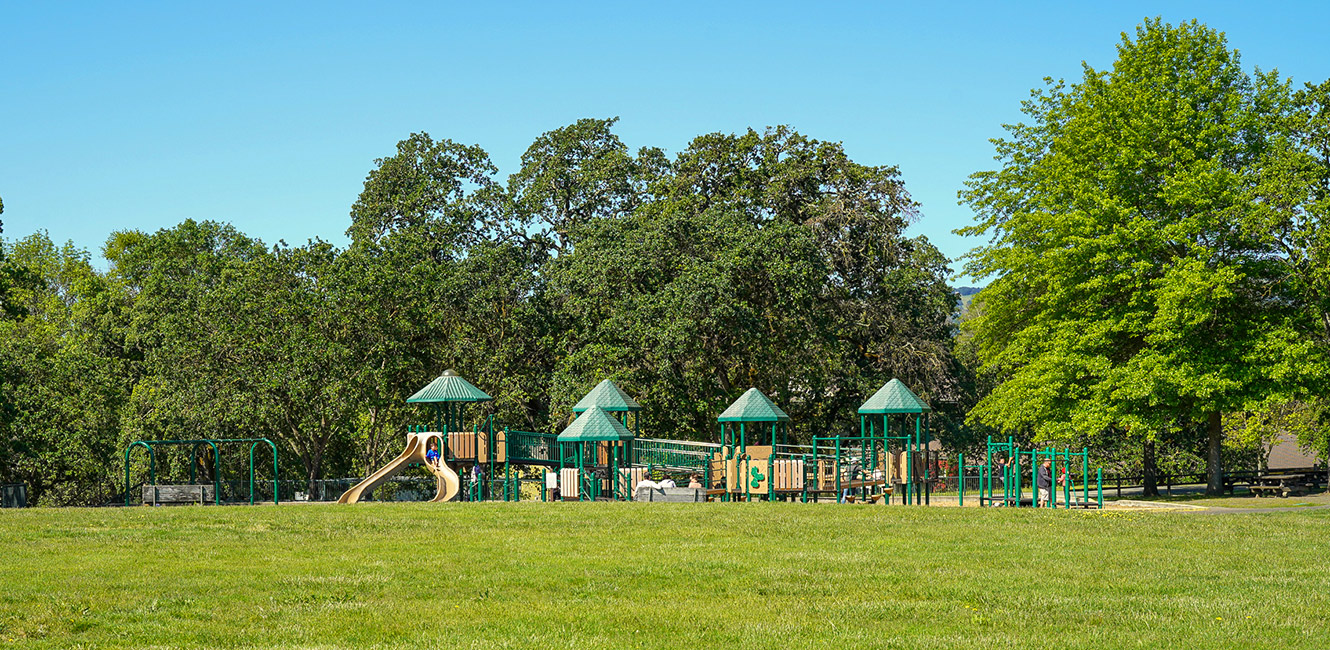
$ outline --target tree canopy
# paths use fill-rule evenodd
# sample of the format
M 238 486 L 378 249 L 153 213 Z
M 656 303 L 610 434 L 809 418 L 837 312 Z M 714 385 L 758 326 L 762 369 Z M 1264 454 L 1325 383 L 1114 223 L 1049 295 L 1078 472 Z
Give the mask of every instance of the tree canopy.
M 960 232 L 992 238 L 968 256 L 966 271 L 993 280 L 982 295 L 982 314 L 970 321 L 979 358 L 999 382 L 971 413 L 972 419 L 1006 430 L 1031 430 L 1042 439 L 1061 440 L 1113 432 L 1148 442 L 1175 430 L 1207 430 L 1212 491 L 1218 488 L 1222 413 L 1250 408 L 1298 389 L 1287 369 L 1310 362 L 1302 338 L 1305 316 L 1283 293 L 1270 290 L 1284 279 L 1269 238 L 1255 234 L 1243 221 L 1259 208 L 1246 190 L 1278 132 L 1267 117 L 1283 103 L 1289 87 L 1273 73 L 1246 73 L 1221 33 L 1194 22 L 1172 26 L 1155 18 L 1123 38 L 1112 70 L 1098 71 L 1087 65 L 1079 83 L 1051 81 L 1022 105 L 1029 122 L 1009 126 L 1010 137 L 995 141 L 1000 169 L 974 174 L 960 197 L 976 211 L 976 224 Z

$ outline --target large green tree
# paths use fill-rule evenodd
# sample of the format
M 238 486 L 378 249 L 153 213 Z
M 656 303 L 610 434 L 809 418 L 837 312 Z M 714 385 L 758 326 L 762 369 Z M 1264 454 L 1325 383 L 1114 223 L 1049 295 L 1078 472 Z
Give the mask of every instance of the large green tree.
M 8 247 L 8 257 L 23 270 L 28 279 L 10 288 L 17 314 L 0 320 L 0 386 L 6 411 L 0 418 L 0 480 L 27 483 L 32 501 L 45 505 L 74 505 L 105 502 L 116 489 L 114 462 L 120 443 L 119 413 L 129 394 L 134 374 L 134 358 L 117 342 L 124 329 L 112 306 L 122 302 L 113 284 L 91 266 L 89 253 L 70 244 L 57 246 L 43 233 L 33 234 Z
M 1173 432 L 1205 431 L 1210 492 L 1221 490 L 1222 413 L 1258 404 L 1280 390 L 1280 370 L 1298 355 L 1297 334 L 1286 300 L 1268 290 L 1280 275 L 1268 262 L 1271 246 L 1241 227 L 1243 215 L 1253 207 L 1242 191 L 1253 164 L 1264 154 L 1271 138 L 1270 112 L 1287 90 L 1274 74 L 1247 74 L 1222 34 L 1195 22 L 1172 26 L 1155 18 L 1123 37 L 1113 68 L 1102 72 L 1087 65 L 1079 83 L 1051 82 L 1022 105 L 1028 122 L 1008 126 L 1010 137 L 995 141 L 1000 168 L 972 175 L 960 197 L 976 212 L 976 224 L 959 232 L 991 239 L 970 254 L 965 268 L 971 276 L 993 279 L 984 293 L 984 313 L 971 321 L 979 357 L 1000 382 L 977 406 L 970 417 L 1006 430 L 1029 431 L 1042 440 L 1082 437 L 1105 431 L 1124 432 L 1146 445 Z
M 1330 379 L 1326 359 L 1330 354 L 1330 80 L 1300 88 L 1271 120 L 1278 130 L 1251 178 L 1247 193 L 1255 209 L 1244 213 L 1247 231 L 1271 247 L 1271 261 L 1281 270 L 1281 281 L 1276 290 L 1303 311 L 1305 342 L 1314 348 L 1306 359 L 1283 368 L 1285 377 L 1305 388 L 1295 401 L 1271 405 L 1265 420 L 1295 424 L 1287 428 L 1297 434 L 1301 445 L 1330 459 L 1330 394 L 1325 391 Z
M 652 435 L 710 438 L 717 411 L 751 385 L 767 391 L 802 424 L 796 433 L 847 431 L 859 400 L 891 376 L 898 376 L 937 401 L 954 391 L 950 317 L 957 300 L 945 283 L 946 261 L 925 239 L 905 237 L 904 229 L 917 212 L 894 167 L 861 165 L 849 159 L 839 144 L 816 141 L 782 126 L 763 132 L 704 135 L 667 164 L 654 149 L 641 151 L 635 168 L 656 170 L 634 210 L 587 219 L 571 231 L 572 252 L 557 258 L 550 273 L 553 297 L 570 326 L 560 343 L 554 401 L 566 408 L 599 377 L 614 376 L 642 397 Z

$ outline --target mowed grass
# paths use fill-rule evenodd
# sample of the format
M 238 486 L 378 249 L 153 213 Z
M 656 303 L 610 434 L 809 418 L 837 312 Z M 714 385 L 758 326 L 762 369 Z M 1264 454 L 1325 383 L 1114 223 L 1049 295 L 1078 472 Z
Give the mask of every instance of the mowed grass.
M 1330 511 L 1208 516 L 1166 512 L 1086 512 L 780 504 L 383 504 L 348 506 L 187 507 L 0 511 L 0 647 L 552 648 L 972 648 L 976 647 L 1181 648 L 1323 647 L 1330 634 Z

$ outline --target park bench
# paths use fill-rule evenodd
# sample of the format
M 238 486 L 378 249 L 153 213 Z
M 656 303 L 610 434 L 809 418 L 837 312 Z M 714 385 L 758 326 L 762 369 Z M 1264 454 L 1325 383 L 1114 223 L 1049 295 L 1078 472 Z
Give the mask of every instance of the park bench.
M 634 501 L 659 502 L 703 502 L 707 500 L 707 490 L 696 488 L 677 487 L 673 488 L 653 488 L 649 486 L 640 486 L 634 494 Z
M 197 504 L 201 505 L 214 501 L 215 487 L 211 484 L 184 485 L 143 485 L 143 505 L 184 504 Z
M 0 508 L 19 508 L 27 506 L 27 489 L 25 484 L 5 484 L 0 486 Z

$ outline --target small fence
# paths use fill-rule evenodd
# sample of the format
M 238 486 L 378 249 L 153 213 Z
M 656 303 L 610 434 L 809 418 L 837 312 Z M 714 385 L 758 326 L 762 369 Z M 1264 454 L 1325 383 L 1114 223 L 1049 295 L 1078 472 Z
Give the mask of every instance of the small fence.
M 1155 476 L 1157 488 L 1169 496 L 1173 496 L 1173 488 L 1179 486 L 1208 484 L 1208 474 L 1204 472 L 1191 472 L 1189 473 L 1160 473 Z M 1105 476 L 1103 485 L 1106 493 L 1111 489 L 1115 491 L 1115 498 L 1123 498 L 1123 490 L 1145 489 L 1145 475 L 1118 475 L 1116 476 Z M 1262 473 L 1251 471 L 1240 471 L 1238 472 L 1225 472 L 1223 476 L 1224 491 L 1232 494 L 1239 483 L 1250 487 Z

